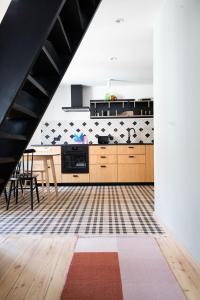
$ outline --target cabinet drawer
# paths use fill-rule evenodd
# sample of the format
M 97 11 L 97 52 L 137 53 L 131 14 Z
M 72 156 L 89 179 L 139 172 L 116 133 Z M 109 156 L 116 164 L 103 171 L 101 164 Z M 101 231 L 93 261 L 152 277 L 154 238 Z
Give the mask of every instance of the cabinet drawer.
M 127 155 L 118 155 L 118 164 L 145 164 L 145 155 L 136 155 L 131 154 Z
M 62 183 L 88 183 L 89 181 L 89 173 L 87 174 L 62 174 Z
M 90 182 L 117 182 L 117 164 L 111 164 L 109 165 L 103 164 L 99 165 L 90 165 Z
M 119 145 L 118 148 L 118 154 L 145 154 L 145 145 Z
M 92 164 L 117 164 L 117 155 L 105 155 L 101 154 L 103 155 L 90 155 L 89 159 L 89 163 Z
M 133 165 L 127 164 L 119 164 L 118 167 L 118 182 L 145 182 L 145 164 L 131 164 Z
M 101 145 L 103 146 L 90 146 L 89 149 L 89 153 L 92 155 L 97 155 L 112 154 L 117 154 L 117 146 L 113 145 L 114 146 L 107 146 Z

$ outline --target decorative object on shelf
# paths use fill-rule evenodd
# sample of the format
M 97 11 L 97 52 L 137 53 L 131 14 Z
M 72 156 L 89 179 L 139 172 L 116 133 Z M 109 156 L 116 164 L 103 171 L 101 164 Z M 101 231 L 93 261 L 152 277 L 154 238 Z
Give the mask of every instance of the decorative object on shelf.
M 111 95 L 110 98 L 111 101 L 113 101 L 117 100 L 117 97 L 115 95 Z
M 117 96 L 113 94 L 106 93 L 105 96 L 105 101 L 113 101 L 117 100 Z
M 110 99 L 110 93 L 106 93 L 105 96 L 105 101 L 109 101 Z

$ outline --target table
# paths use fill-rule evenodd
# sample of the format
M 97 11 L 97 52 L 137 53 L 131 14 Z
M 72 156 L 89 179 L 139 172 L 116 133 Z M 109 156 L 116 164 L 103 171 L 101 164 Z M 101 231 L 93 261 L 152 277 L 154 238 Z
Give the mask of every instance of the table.
M 45 176 L 46 183 L 48 194 L 50 193 L 49 173 L 48 166 L 48 160 L 50 163 L 54 184 L 56 195 L 58 195 L 58 191 L 57 184 L 55 168 L 54 163 L 53 157 L 59 155 L 59 153 L 49 153 L 35 152 L 33 156 L 34 160 L 41 161 L 43 161 Z M 37 172 L 37 169 L 33 171 Z

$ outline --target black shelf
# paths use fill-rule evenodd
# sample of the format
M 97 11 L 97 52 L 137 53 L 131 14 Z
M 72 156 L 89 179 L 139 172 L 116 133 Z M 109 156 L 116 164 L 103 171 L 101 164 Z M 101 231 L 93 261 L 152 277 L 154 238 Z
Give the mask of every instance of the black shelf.
M 131 99 L 119 99 L 114 101 L 96 100 L 91 100 L 90 103 L 90 118 L 93 119 L 98 119 L 125 118 L 153 118 L 154 114 L 153 107 L 153 100 L 150 98 L 146 98 L 144 99 L 139 100 Z

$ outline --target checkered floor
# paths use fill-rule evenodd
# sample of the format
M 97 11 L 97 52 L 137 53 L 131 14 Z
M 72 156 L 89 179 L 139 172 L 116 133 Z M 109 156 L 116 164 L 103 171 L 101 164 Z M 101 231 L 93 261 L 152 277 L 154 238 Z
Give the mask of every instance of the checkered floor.
M 6 234 L 10 233 L 19 234 L 68 234 L 91 235 L 120 235 L 143 234 L 162 234 L 163 230 L 153 217 L 154 203 L 154 191 L 153 186 L 77 186 L 59 187 L 59 196 L 55 198 L 55 192 L 53 192 L 53 186 L 50 199 L 48 199 L 46 192 L 39 205 L 35 202 L 34 211 L 31 213 L 29 202 L 29 195 L 27 194 L 24 198 L 20 197 L 19 204 L 16 205 L 13 198 L 8 212 L 5 208 L 5 200 L 2 196 L 0 200 L 0 234 Z M 42 191 L 40 189 L 40 195 L 43 195 Z

